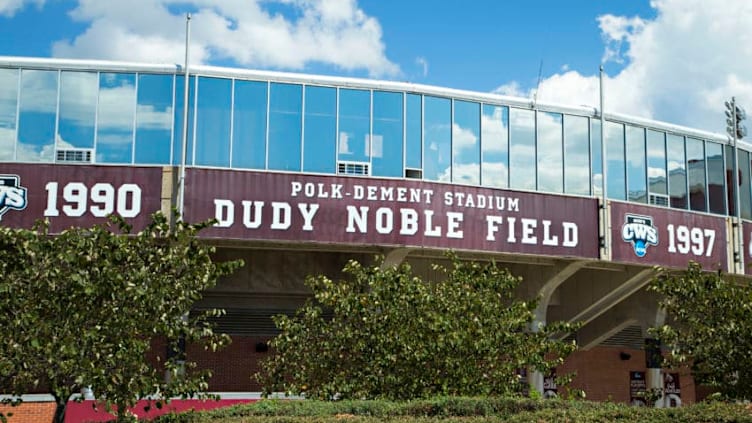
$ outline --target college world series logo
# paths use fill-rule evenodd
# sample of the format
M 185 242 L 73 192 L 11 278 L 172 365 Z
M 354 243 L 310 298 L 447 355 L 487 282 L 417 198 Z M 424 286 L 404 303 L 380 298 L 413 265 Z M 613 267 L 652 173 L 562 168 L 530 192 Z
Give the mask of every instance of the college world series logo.
M 27 204 L 27 188 L 20 186 L 20 177 L 17 175 L 0 175 L 0 219 L 1 221 L 3 216 L 9 209 L 20 210 L 25 209 Z
M 626 214 L 625 218 L 625 222 L 622 227 L 622 239 L 627 242 L 632 242 L 635 254 L 639 257 L 644 257 L 647 252 L 648 245 L 658 246 L 658 232 L 657 228 L 653 226 L 653 218 L 648 216 Z

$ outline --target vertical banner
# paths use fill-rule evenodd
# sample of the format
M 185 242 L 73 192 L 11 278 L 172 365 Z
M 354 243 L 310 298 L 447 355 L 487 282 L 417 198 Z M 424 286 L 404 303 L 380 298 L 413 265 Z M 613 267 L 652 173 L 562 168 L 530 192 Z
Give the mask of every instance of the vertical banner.
M 646 406 L 646 392 L 647 388 L 646 381 L 646 373 L 642 371 L 629 371 L 630 383 L 630 405 L 642 407 Z
M 543 384 L 543 398 L 554 398 L 558 396 L 558 387 L 556 381 L 556 372 L 554 368 L 550 374 L 544 377 Z
M 669 408 L 677 407 L 681 406 L 681 393 L 679 373 L 664 373 L 663 377 L 664 379 L 664 407 Z

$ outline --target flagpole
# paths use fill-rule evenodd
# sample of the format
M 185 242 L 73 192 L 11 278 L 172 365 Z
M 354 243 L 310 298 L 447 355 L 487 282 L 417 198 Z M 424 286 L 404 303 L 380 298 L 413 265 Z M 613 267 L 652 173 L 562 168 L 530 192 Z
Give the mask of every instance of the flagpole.
M 603 243 L 602 248 L 603 254 L 602 259 L 606 260 L 610 260 L 610 216 L 608 215 L 607 176 L 607 158 L 605 136 L 604 89 L 604 68 L 601 63 L 599 70 L 600 112 L 600 136 L 601 150 L 602 184 L 601 195 L 602 193 L 601 206 L 603 229 Z
M 186 19 L 185 44 L 184 77 L 183 119 L 182 126 L 181 151 L 182 151 L 179 170 L 178 193 L 177 205 L 178 211 L 178 219 L 182 220 L 184 215 L 185 181 L 186 167 L 187 157 L 189 105 L 189 71 L 190 37 L 190 26 L 191 14 L 187 12 Z

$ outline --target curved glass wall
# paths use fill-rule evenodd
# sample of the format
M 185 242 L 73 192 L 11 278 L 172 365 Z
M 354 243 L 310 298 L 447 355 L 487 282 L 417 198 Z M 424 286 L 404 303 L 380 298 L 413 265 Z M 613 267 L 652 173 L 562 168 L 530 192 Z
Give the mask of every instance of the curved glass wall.
M 354 85 L 342 86 L 235 78 L 225 76 L 193 75 L 189 82 L 186 164 L 192 166 L 420 179 L 483 186 L 601 197 L 605 170 L 608 198 L 718 214 L 734 214 L 732 147 L 721 142 L 629 123 L 606 120 L 601 141 L 601 120 L 585 113 L 581 115 L 459 98 Z M 0 161 L 161 165 L 180 164 L 183 150 L 184 77 L 176 72 L 131 72 L 102 69 L 70 70 L 41 67 L 33 69 L 0 68 Z M 750 182 L 750 152 L 739 150 L 740 214 L 752 219 L 752 189 Z M 602 150 L 605 146 L 606 164 L 602 163 Z

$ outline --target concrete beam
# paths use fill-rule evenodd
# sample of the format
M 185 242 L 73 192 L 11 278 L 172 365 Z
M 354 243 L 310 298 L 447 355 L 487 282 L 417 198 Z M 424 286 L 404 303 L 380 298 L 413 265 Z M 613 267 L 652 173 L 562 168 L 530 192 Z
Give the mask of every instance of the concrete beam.
M 628 318 L 603 331 L 599 331 L 585 330 L 578 333 L 578 341 L 579 349 L 586 351 L 601 344 L 604 341 L 628 327 L 639 324 L 638 318 Z
M 603 314 L 613 307 L 645 286 L 655 274 L 655 269 L 649 268 L 639 272 L 621 284 L 609 293 L 585 308 L 576 315 L 569 319 L 569 322 L 582 322 L 583 326 L 587 324 Z
M 389 267 L 396 267 L 400 265 L 411 251 L 413 251 L 413 248 L 397 248 L 392 250 L 385 254 L 383 263 L 380 268 L 385 269 Z
M 532 326 L 532 331 L 537 331 L 541 324 L 545 324 L 547 310 L 554 292 L 560 285 L 574 275 L 578 271 L 589 263 L 589 261 L 575 261 L 567 264 L 542 284 L 538 292 L 540 300 L 535 312 L 535 319 Z

